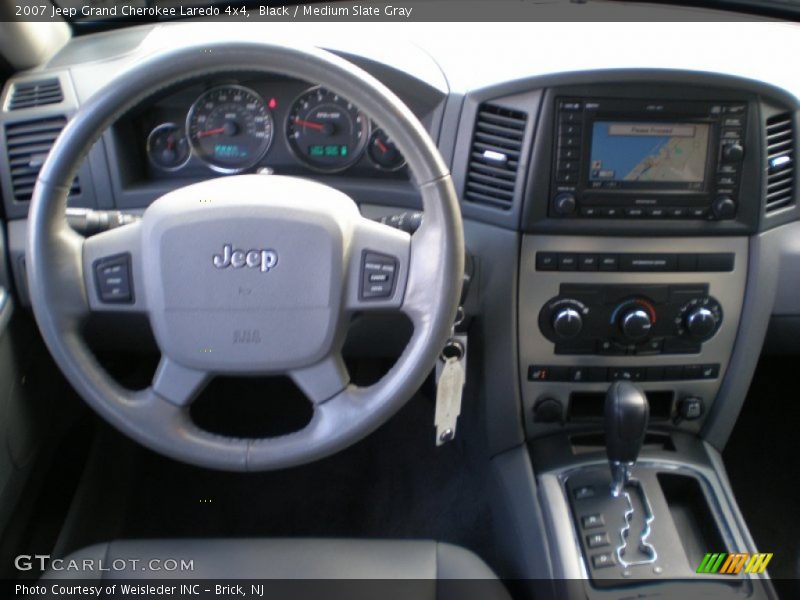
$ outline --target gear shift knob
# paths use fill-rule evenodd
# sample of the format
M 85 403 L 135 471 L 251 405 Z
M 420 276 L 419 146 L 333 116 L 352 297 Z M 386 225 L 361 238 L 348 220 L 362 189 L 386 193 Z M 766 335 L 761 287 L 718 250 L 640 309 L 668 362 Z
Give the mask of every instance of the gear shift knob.
M 649 407 L 645 394 L 639 386 L 627 381 L 618 381 L 611 385 L 607 393 L 605 403 L 605 419 L 607 452 L 612 474 L 612 494 L 616 497 L 621 491 L 629 478 L 629 469 L 637 460 L 645 435 L 649 414 Z

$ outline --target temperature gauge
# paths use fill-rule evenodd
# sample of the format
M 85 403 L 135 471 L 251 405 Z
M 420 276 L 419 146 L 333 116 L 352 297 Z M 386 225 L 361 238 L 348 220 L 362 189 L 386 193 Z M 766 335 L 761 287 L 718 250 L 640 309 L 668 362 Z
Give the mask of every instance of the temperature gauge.
M 368 155 L 372 161 L 378 168 L 389 171 L 394 171 L 400 169 L 405 165 L 405 160 L 389 137 L 380 129 L 376 129 L 371 136 L 368 147 Z
M 190 157 L 190 148 L 183 129 L 172 123 L 164 123 L 154 128 L 150 133 L 147 140 L 147 154 L 153 164 L 160 169 L 167 171 L 174 171 L 179 169 L 187 163 Z

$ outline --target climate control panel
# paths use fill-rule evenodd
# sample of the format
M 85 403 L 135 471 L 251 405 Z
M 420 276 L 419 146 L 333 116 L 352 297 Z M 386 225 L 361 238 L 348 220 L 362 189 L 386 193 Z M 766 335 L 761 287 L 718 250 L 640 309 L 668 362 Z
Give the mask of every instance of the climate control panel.
M 538 323 L 542 334 L 555 345 L 555 354 L 600 355 L 628 355 L 695 354 L 700 352 L 702 345 L 716 334 L 723 320 L 722 307 L 714 297 L 709 296 L 708 284 L 599 285 L 576 284 L 561 284 L 558 296 L 552 298 L 540 309 Z

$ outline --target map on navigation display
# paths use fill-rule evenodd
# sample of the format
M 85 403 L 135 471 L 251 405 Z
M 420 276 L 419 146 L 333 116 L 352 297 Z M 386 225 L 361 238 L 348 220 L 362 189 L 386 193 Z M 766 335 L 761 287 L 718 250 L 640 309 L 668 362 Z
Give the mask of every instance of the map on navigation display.
M 589 181 L 684 183 L 688 184 L 703 183 L 705 175 L 710 126 L 706 124 L 690 123 L 643 123 L 596 121 L 593 125 Z

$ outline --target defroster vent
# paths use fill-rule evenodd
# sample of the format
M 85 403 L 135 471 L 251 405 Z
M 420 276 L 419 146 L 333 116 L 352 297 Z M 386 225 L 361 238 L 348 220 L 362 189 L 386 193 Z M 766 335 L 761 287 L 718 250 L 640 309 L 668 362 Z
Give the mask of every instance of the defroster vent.
M 42 80 L 15 83 L 11 95 L 8 107 L 10 111 L 59 103 L 63 101 L 64 97 L 60 83 L 57 78 Z

